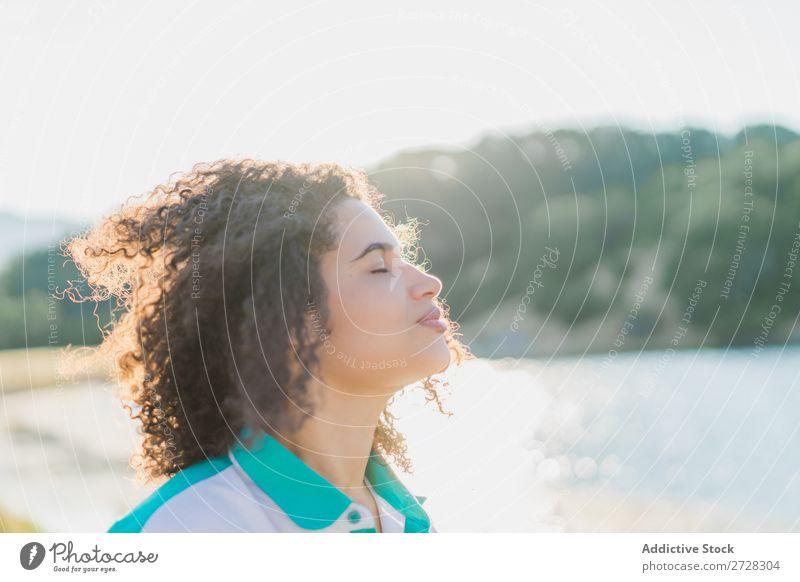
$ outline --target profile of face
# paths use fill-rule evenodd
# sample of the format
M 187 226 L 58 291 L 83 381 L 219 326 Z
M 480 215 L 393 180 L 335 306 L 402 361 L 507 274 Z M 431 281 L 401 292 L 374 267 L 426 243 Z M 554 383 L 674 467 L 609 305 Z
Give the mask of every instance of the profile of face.
M 328 289 L 329 333 L 319 351 L 320 363 L 319 378 L 329 386 L 362 394 L 389 394 L 404 386 L 445 370 L 450 364 L 450 353 L 443 329 L 434 322 L 420 323 L 436 306 L 434 300 L 442 290 L 442 281 L 402 258 L 401 243 L 380 215 L 369 205 L 357 199 L 347 199 L 337 204 L 335 222 L 339 237 L 339 247 L 327 252 L 320 259 L 321 275 Z

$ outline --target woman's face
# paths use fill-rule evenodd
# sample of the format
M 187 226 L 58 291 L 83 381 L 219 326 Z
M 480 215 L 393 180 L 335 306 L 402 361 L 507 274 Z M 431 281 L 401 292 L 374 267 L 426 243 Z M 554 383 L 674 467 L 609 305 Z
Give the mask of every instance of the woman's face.
M 355 199 L 346 199 L 335 208 L 340 243 L 338 248 L 323 255 L 320 262 L 321 273 L 328 290 L 329 336 L 325 336 L 323 327 L 318 319 L 313 327 L 315 334 L 326 340 L 320 351 L 320 379 L 332 387 L 359 393 L 384 394 L 446 369 L 450 363 L 450 353 L 443 331 L 432 325 L 423 325 L 417 322 L 435 309 L 434 299 L 442 291 L 442 283 L 437 277 L 423 272 L 416 266 L 403 260 L 399 241 L 377 212 L 366 203 Z M 373 244 L 384 243 L 385 249 Z

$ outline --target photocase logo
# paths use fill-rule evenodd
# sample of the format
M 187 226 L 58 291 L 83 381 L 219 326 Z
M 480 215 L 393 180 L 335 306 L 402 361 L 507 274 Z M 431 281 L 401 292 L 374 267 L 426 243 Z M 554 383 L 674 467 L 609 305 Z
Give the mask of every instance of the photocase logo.
M 33 570 L 40 566 L 45 557 L 45 549 L 43 545 L 37 542 L 29 542 L 23 546 L 20 552 L 20 562 L 23 568 L 27 570 Z

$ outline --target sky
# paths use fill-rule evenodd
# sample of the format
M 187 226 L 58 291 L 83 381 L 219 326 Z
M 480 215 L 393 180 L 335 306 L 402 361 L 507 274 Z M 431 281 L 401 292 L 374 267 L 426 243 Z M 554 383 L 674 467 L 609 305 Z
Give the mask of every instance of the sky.
M 571 1 L 547 2 L 296 2 L 108 2 L 96 0 L 72 2 L 0 2 L 0 208 L 27 217 L 57 217 L 91 222 L 197 162 L 234 157 L 341 163 L 363 168 L 399 150 L 423 147 L 470 148 L 482 134 L 619 124 L 654 132 L 693 124 L 732 134 L 746 123 L 778 123 L 800 129 L 800 79 L 796 61 L 800 48 L 796 27 L 800 10 L 795 3 L 752 0 L 588 3 Z

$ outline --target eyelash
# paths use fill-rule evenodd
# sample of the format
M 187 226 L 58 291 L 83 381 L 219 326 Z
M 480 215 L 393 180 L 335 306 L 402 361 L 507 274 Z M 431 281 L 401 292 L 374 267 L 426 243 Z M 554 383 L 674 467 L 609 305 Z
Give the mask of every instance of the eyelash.
M 387 268 L 382 268 L 375 270 L 371 271 L 372 274 L 391 274 L 391 270 Z

